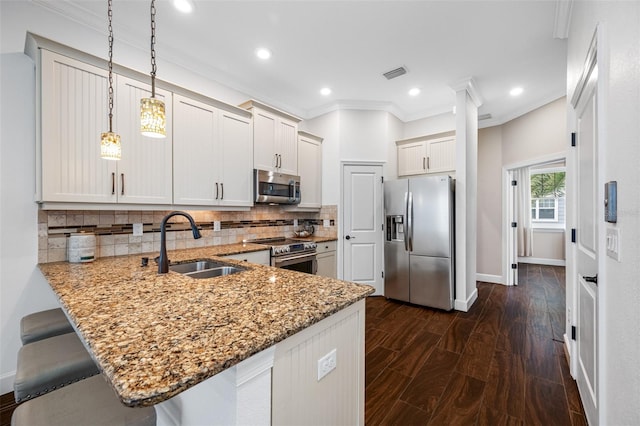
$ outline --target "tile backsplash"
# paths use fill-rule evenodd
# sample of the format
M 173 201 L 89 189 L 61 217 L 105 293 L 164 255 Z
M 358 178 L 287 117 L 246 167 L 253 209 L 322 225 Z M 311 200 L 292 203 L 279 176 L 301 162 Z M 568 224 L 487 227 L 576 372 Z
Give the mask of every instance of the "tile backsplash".
M 38 217 L 38 229 L 39 263 L 57 262 L 67 260 L 67 243 L 69 235 L 73 233 L 94 233 L 97 238 L 96 257 L 103 257 L 154 252 L 160 252 L 160 222 L 171 211 L 116 211 L 40 210 Z M 298 220 L 298 228 L 307 223 L 314 226 L 316 236 L 329 237 L 337 237 L 337 205 L 322 206 L 320 212 L 289 212 L 278 206 L 255 206 L 250 211 L 236 212 L 212 211 L 187 211 L 193 217 L 201 231 L 202 238 L 194 240 L 188 223 L 185 217 L 177 216 L 170 219 L 167 229 L 167 249 L 171 250 L 237 243 L 246 240 L 283 236 L 291 237 L 296 229 L 293 220 Z M 136 222 L 143 224 L 143 235 L 133 236 L 133 226 Z M 215 221 L 220 221 L 220 231 L 214 231 Z

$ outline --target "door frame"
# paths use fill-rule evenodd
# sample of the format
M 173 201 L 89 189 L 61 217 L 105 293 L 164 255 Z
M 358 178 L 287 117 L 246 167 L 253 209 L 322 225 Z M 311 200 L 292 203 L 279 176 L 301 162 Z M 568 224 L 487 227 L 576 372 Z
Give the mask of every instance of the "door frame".
M 606 391 L 602 386 L 606 381 L 605 349 L 608 343 L 604 325 L 607 314 L 604 286 L 607 282 L 606 257 L 606 222 L 604 222 L 604 188 L 605 178 L 604 167 L 606 154 L 607 130 L 607 83 L 609 79 L 607 38 L 605 24 L 598 23 L 587 51 L 585 62 L 579 78 L 575 85 L 573 94 L 567 105 L 568 115 L 568 129 L 569 135 L 577 130 L 577 108 L 582 95 L 588 84 L 593 69 L 597 66 L 597 79 L 594 90 L 597 98 L 596 116 L 597 154 L 599 165 L 596 176 L 596 217 L 599 222 L 597 237 L 598 260 L 597 312 L 598 317 L 596 325 L 597 335 L 596 351 L 598 355 L 597 360 L 596 382 L 598 386 L 596 398 L 597 402 L 598 419 L 594 419 L 597 425 L 607 418 Z M 575 380 L 578 370 L 577 341 L 571 338 L 571 326 L 578 324 L 578 291 L 579 287 L 577 265 L 577 245 L 572 243 L 569 238 L 567 245 L 567 266 L 566 270 L 567 306 L 567 328 L 565 336 L 565 345 L 568 352 L 570 372 Z M 570 149 L 567 164 L 567 186 L 576 187 L 576 151 Z M 577 228 L 577 200 L 574 196 L 567 204 L 567 228 Z
M 514 282 L 510 265 L 514 260 L 516 264 L 518 258 L 517 253 L 512 253 L 512 248 L 514 245 L 514 239 L 518 235 L 512 230 L 511 223 L 514 212 L 514 197 L 513 188 L 511 184 L 511 171 L 522 167 L 542 165 L 564 160 L 566 165 L 568 155 L 566 151 L 559 152 L 538 157 L 506 165 L 502 167 L 502 270 L 502 284 L 509 286 L 513 286 Z M 566 192 L 567 203 L 574 198 L 572 193 L 570 192 L 571 188 L 567 187 Z M 565 238 L 568 227 L 568 216 L 565 220 Z M 566 249 L 565 256 L 568 257 Z
M 345 167 L 350 166 L 361 166 L 372 167 L 379 166 L 381 169 L 381 175 L 385 179 L 384 170 L 384 166 L 385 162 L 377 161 L 368 161 L 346 160 L 340 162 L 340 200 L 338 204 L 338 232 L 337 236 L 339 243 L 337 244 L 338 270 L 338 279 L 343 279 L 344 275 L 344 191 L 344 175 Z M 380 244 L 379 244 L 383 260 L 384 259 L 383 234 L 381 231 L 380 236 Z M 380 212 L 380 217 L 383 217 L 384 209 L 384 202 L 382 202 L 382 209 Z M 382 291 L 384 294 L 384 287 L 382 284 Z

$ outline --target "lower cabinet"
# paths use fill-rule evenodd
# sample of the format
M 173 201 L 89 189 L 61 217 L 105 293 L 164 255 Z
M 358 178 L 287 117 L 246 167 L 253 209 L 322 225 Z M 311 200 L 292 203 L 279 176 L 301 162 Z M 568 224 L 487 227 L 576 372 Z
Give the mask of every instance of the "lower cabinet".
M 261 250 L 263 251 L 249 252 L 236 254 L 224 256 L 226 258 L 243 261 L 251 263 L 266 265 L 270 265 L 270 254 L 269 250 Z
M 336 241 L 331 241 L 327 242 L 317 243 L 316 255 L 318 266 L 317 275 L 333 278 L 337 278 L 337 269 L 336 246 Z

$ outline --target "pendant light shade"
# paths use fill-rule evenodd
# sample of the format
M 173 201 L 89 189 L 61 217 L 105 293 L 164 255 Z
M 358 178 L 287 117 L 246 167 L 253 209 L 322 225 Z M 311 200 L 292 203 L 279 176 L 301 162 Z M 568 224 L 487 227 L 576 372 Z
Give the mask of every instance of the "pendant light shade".
M 102 159 L 115 160 L 121 160 L 121 148 L 120 135 L 112 132 L 105 132 L 101 134 L 101 147 L 100 154 Z
M 157 67 L 156 65 L 155 42 L 155 29 L 156 25 L 155 20 L 155 0 L 151 0 L 151 5 L 150 9 L 151 15 L 151 63 L 152 67 L 151 74 L 151 98 L 142 98 L 140 103 L 141 111 L 140 115 L 141 125 L 141 134 L 145 136 L 156 138 L 162 138 L 166 137 L 166 127 L 165 106 L 163 102 L 155 97 L 155 79 Z
M 108 132 L 101 133 L 100 155 L 102 159 L 113 160 L 121 160 L 121 147 L 120 136 L 112 131 L 114 94 L 113 87 L 113 77 L 112 73 L 113 65 L 113 43 L 114 39 L 113 35 L 112 18 L 112 0 L 108 0 L 108 10 L 109 52 L 109 59 L 108 66 L 109 70 L 108 81 L 108 106 L 109 112 L 108 116 L 109 124 L 109 128 Z
M 143 98 L 140 103 L 141 109 L 140 119 L 141 121 L 141 133 L 145 136 L 157 138 L 162 138 L 166 137 L 166 131 L 165 106 L 163 102 L 155 97 Z

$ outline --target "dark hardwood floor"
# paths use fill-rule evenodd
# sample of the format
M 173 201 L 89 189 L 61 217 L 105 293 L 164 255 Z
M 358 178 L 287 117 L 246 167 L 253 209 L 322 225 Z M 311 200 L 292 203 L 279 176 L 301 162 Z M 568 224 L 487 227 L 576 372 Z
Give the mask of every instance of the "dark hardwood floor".
M 563 348 L 565 310 L 564 267 L 519 264 L 520 286 L 514 287 L 478 282 L 478 299 L 469 312 L 445 312 L 388 300 L 383 297 L 368 297 L 366 307 L 366 389 L 365 422 L 369 425 L 587 425 L 575 382 L 570 375 Z

